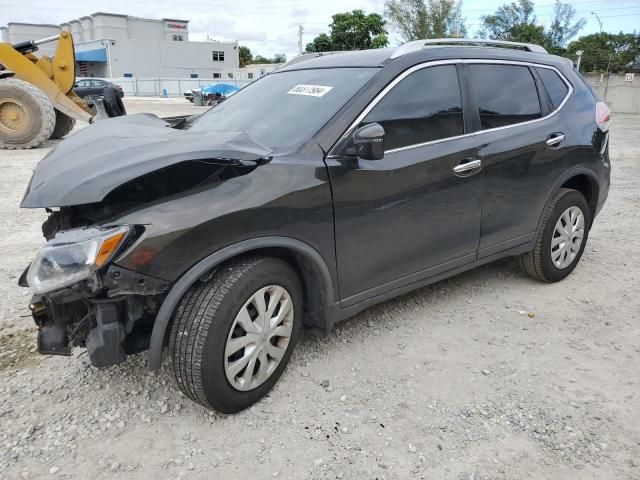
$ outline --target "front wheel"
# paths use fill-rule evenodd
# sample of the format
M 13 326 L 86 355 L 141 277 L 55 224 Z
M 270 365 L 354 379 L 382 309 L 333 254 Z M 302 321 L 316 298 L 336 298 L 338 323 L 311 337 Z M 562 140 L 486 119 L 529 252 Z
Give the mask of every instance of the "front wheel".
M 577 265 L 583 253 L 586 244 L 591 223 L 591 213 L 585 197 L 578 191 L 563 188 L 554 197 L 545 210 L 536 234 L 534 250 L 523 254 L 520 258 L 520 264 L 525 273 L 536 279 L 548 282 L 557 282 L 568 276 Z
M 207 407 L 226 413 L 235 413 L 253 404 L 269 392 L 286 367 L 299 334 L 302 320 L 302 293 L 296 273 L 285 261 L 269 257 L 251 257 L 224 264 L 209 281 L 197 284 L 186 293 L 176 310 L 170 335 L 169 348 L 175 377 L 179 387 L 187 396 Z

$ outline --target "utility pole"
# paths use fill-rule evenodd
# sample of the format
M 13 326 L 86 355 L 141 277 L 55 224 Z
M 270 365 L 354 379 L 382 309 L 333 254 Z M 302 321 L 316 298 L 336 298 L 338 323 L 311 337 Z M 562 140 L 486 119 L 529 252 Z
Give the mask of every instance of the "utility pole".
M 303 27 L 302 23 L 299 23 L 298 28 L 298 51 L 299 55 L 303 55 L 303 47 L 302 38 L 304 30 Z
M 599 30 L 601 34 L 602 32 L 602 22 L 600 18 L 597 14 L 597 13 L 592 11 L 591 14 L 595 16 L 599 24 Z
M 577 60 L 577 64 L 576 68 L 579 73 L 581 62 L 582 56 L 584 52 L 582 51 L 584 50 L 577 50 L 576 53 L 578 58 Z

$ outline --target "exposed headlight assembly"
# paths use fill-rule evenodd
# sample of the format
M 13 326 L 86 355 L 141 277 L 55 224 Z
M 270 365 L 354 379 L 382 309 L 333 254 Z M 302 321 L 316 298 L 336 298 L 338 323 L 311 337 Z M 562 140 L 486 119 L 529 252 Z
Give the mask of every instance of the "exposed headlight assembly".
M 32 263 L 27 274 L 27 281 L 31 289 L 36 293 L 44 293 L 65 287 L 90 277 L 95 271 L 106 264 L 113 256 L 126 238 L 130 230 L 129 225 L 110 228 L 82 228 L 60 232 L 41 249 Z

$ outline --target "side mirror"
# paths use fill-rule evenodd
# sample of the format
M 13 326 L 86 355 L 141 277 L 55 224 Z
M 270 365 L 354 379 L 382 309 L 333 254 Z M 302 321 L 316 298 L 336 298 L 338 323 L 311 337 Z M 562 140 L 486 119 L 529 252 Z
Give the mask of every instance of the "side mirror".
M 383 158 L 385 149 L 384 144 L 384 140 L 385 132 L 383 127 L 377 123 L 371 123 L 356 130 L 353 134 L 353 140 L 358 157 L 367 160 L 379 160 Z

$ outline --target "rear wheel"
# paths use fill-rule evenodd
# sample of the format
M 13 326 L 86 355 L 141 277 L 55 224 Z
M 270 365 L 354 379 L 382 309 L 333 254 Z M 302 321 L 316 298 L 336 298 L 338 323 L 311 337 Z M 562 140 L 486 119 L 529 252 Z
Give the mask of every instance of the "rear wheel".
M 586 244 L 591 223 L 591 213 L 586 200 L 580 192 L 569 189 L 561 189 L 554 197 L 545 210 L 536 234 L 534 251 L 523 254 L 520 258 L 520 265 L 525 272 L 532 277 L 547 282 L 556 282 L 563 279 L 569 275 L 577 265 L 583 253 Z
M 286 367 L 299 334 L 302 317 L 302 292 L 295 272 L 285 261 L 268 257 L 253 257 L 229 263 L 220 268 L 209 281 L 195 285 L 184 296 L 175 313 L 170 334 L 169 348 L 175 377 L 180 388 L 187 396 L 207 407 L 226 413 L 234 413 L 247 407 L 259 400 L 272 388 Z
M 14 78 L 0 79 L 0 148 L 7 149 L 24 149 L 37 147 L 50 138 L 54 130 L 56 119 L 55 109 L 45 94 L 36 87 L 22 80 Z
M 54 129 L 49 139 L 60 139 L 67 135 L 74 128 L 76 121 L 75 119 L 67 115 L 56 109 L 55 112 L 56 116 L 56 120 Z

